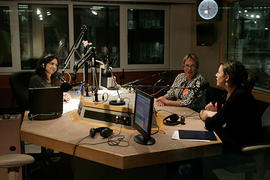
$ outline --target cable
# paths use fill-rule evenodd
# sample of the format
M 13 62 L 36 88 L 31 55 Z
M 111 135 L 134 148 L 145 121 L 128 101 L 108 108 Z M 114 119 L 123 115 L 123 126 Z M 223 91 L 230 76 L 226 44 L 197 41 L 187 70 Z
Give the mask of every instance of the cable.
M 113 146 L 126 147 L 130 146 L 129 145 L 130 138 L 131 139 L 130 137 L 129 140 L 125 140 L 125 136 L 123 135 L 117 134 L 119 135 L 113 136 L 108 138 L 108 145 Z M 121 145 L 121 143 L 126 143 L 126 145 Z M 117 136 L 117 139 L 116 140 L 112 138 L 116 138 Z
M 158 124 L 154 124 L 154 127 L 155 125 L 158 129 L 157 130 L 153 132 L 151 130 L 151 135 L 152 135 L 156 134 L 160 132 L 160 128 Z M 156 111 L 157 112 L 154 107 L 154 112 L 155 120 L 157 117 Z M 165 133 L 167 132 L 163 131 L 162 130 L 163 134 L 167 134 Z M 152 127 L 153 127 L 153 126 L 152 125 Z
M 111 146 L 127 147 L 129 146 L 129 142 L 131 138 L 131 137 L 127 140 L 125 140 L 125 136 L 121 134 L 122 124 L 120 128 L 120 129 L 118 133 L 119 134 L 109 136 L 107 140 L 105 141 L 103 141 L 95 143 L 80 143 L 84 140 L 89 137 L 91 136 L 89 135 L 88 135 L 82 138 L 75 144 L 73 148 L 73 152 L 72 154 L 73 158 L 74 158 L 76 151 L 77 147 L 80 145 L 95 145 L 102 144 L 106 143 Z M 125 145 L 121 145 L 122 142 L 123 144 L 123 142 L 127 144 Z M 118 139 L 113 139 L 116 138 Z
M 158 133 L 160 129 L 158 125 L 155 126 L 158 128 L 157 130 L 153 132 L 151 130 L 151 135 L 157 134 Z
M 75 152 L 77 147 L 80 143 L 82 141 L 88 137 L 90 137 L 90 135 L 88 135 L 84 137 L 78 141 L 75 145 L 73 149 L 73 154 L 71 155 L 75 156 Z
M 118 134 L 110 136 L 109 138 L 108 136 L 108 145 L 113 146 L 126 147 L 130 146 L 129 145 L 130 138 L 129 140 L 125 140 L 125 136 L 123 135 L 121 135 L 122 125 L 121 123 L 120 129 L 118 133 Z M 123 142 L 128 144 L 124 145 L 120 145 L 122 144 L 119 144 Z M 117 138 L 116 140 L 113 138 Z

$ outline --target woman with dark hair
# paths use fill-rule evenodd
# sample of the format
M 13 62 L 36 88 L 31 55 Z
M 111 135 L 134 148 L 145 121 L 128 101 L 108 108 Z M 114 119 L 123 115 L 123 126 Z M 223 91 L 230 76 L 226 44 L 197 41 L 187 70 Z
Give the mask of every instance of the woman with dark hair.
M 224 104 L 222 105 L 220 110 L 217 110 L 217 104 L 210 103 L 206 105 L 205 109 L 200 111 L 200 116 L 203 121 L 205 121 L 205 128 L 211 131 L 215 131 L 221 139 L 223 143 L 223 149 L 225 152 L 236 151 L 240 151 L 242 146 L 261 141 L 262 137 L 262 129 L 260 119 L 257 113 L 256 108 L 255 101 L 251 93 L 251 89 L 248 78 L 248 73 L 244 66 L 240 62 L 236 61 L 228 61 L 220 64 L 218 71 L 216 74 L 217 86 L 223 89 L 227 92 L 226 100 Z
M 36 72 L 35 70 L 35 75 L 32 76 L 30 80 L 29 85 L 30 88 L 47 87 L 60 86 L 61 84 L 61 82 L 58 76 L 58 72 L 59 61 L 58 57 L 52 54 L 48 54 L 48 55 L 41 57 L 39 61 L 37 63 Z M 66 102 L 70 100 L 72 98 L 71 97 L 68 93 L 64 93 L 64 97 L 63 97 Z
M 58 69 L 59 61 L 57 56 L 50 54 L 45 56 L 40 58 L 40 59 L 37 63 L 35 74 L 36 75 L 32 76 L 29 83 L 29 87 L 33 88 L 40 87 L 45 87 L 60 86 L 61 83 L 60 80 L 56 77 Z
M 188 107 L 197 111 L 203 109 L 206 104 L 205 94 L 206 92 L 201 90 L 201 87 L 206 84 L 206 82 L 204 78 L 198 71 L 199 66 L 199 62 L 198 57 L 194 54 L 189 54 L 185 55 L 182 62 L 183 64 L 184 69 L 184 73 L 180 73 L 175 79 L 173 84 L 169 91 L 165 95 L 160 97 L 156 99 L 157 105 L 162 106 L 166 105 L 171 106 L 179 106 Z

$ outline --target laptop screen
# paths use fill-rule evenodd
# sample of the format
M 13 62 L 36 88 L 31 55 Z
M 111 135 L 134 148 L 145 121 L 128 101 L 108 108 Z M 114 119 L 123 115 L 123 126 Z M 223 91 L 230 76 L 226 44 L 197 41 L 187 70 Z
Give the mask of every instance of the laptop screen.
M 59 88 L 61 87 L 44 87 L 40 88 L 29 88 L 29 104 L 30 106 L 29 119 L 44 120 L 57 118 L 61 116 L 63 112 L 63 91 Z

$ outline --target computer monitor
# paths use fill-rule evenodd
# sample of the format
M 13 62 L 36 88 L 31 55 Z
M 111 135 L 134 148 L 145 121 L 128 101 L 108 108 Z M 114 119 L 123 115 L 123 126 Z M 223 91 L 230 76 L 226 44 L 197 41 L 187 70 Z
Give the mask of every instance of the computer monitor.
M 106 89 L 111 86 L 108 85 L 110 84 L 109 82 L 109 78 L 112 77 L 112 73 L 109 70 L 107 66 L 108 65 L 101 65 L 100 67 L 99 82 L 99 88 L 102 89 Z
M 155 143 L 155 139 L 151 137 L 152 120 L 153 112 L 153 105 L 154 97 L 138 89 L 136 91 L 135 99 L 135 103 L 134 122 L 133 124 L 134 128 L 141 134 L 134 136 L 134 141 L 137 143 L 145 145 L 151 145 Z
M 53 119 L 57 118 L 61 116 L 63 112 L 63 92 L 61 88 L 59 87 L 41 87 L 39 88 L 29 88 L 29 110 L 30 110 L 28 115 L 29 119 L 38 120 L 42 120 Z

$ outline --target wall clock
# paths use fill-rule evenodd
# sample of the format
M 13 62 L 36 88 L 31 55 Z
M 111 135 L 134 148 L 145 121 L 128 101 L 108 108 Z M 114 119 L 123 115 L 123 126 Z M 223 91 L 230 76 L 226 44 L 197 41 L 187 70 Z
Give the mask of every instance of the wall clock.
M 204 0 L 199 4 L 198 8 L 198 12 L 201 18 L 206 19 L 204 20 L 209 20 L 213 18 L 217 15 L 218 11 L 218 4 L 214 1 L 216 0 Z

